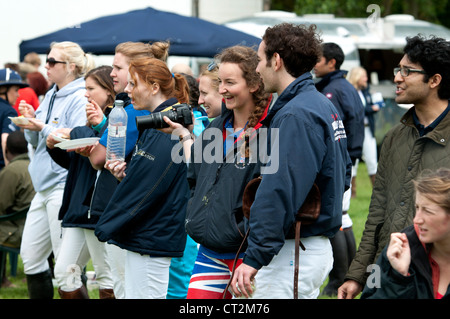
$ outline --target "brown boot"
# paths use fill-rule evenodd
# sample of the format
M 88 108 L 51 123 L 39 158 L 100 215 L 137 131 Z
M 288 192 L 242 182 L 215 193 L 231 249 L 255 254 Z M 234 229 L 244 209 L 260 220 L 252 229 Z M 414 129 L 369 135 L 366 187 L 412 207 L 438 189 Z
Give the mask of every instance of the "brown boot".
M 351 198 L 356 198 L 356 176 L 352 178 L 351 183 Z
M 59 288 L 58 287 L 58 292 L 62 300 L 63 299 L 89 299 L 89 296 L 86 287 L 83 285 L 78 289 L 77 290 L 68 292 L 64 291 Z
M 372 187 L 373 187 L 375 180 L 376 175 L 375 174 L 373 175 L 369 175 L 372 185 Z
M 115 297 L 113 289 L 99 289 L 99 299 L 115 299 Z

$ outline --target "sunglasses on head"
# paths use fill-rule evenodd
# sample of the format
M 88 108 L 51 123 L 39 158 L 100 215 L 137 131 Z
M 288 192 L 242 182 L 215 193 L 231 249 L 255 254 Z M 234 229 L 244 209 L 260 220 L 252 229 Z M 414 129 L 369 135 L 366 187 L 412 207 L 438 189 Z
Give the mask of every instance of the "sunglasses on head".
M 56 65 L 54 64 L 60 63 L 65 63 L 63 64 L 67 63 L 63 61 L 58 61 L 53 58 L 47 58 L 46 63 L 48 63 L 50 67 L 54 67 Z

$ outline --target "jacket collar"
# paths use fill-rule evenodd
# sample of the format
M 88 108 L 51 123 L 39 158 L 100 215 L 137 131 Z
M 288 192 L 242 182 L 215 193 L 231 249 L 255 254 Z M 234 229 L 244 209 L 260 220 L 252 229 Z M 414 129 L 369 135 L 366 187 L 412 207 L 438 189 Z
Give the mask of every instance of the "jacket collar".
M 175 98 L 169 98 L 169 99 L 160 104 L 152 113 L 156 113 L 165 111 L 168 107 L 172 106 L 178 103 L 178 100 Z
M 347 74 L 347 71 L 341 70 L 338 70 L 331 72 L 326 75 L 317 83 L 316 84 L 316 88 L 320 91 L 321 91 L 332 81 L 336 79 L 342 78 L 346 79 L 345 78 Z
M 25 160 L 30 160 L 28 155 L 26 152 L 25 154 L 21 154 L 14 157 L 10 162 L 11 163 L 16 161 Z
M 314 89 L 314 84 L 312 80 L 312 76 L 310 72 L 306 72 L 300 76 L 287 86 L 284 91 L 280 94 L 272 107 L 269 111 L 265 119 L 261 121 L 262 124 L 268 127 L 272 119 L 280 109 L 281 109 L 291 100 L 302 91 L 309 89 Z
M 423 136 L 424 138 L 428 138 L 432 140 L 439 145 L 446 146 L 450 139 L 450 111 L 446 115 L 437 125 L 432 131 Z M 417 130 L 415 125 L 413 116 L 414 112 L 414 107 L 412 107 L 403 115 L 400 121 L 403 125 L 407 126 L 412 127 Z

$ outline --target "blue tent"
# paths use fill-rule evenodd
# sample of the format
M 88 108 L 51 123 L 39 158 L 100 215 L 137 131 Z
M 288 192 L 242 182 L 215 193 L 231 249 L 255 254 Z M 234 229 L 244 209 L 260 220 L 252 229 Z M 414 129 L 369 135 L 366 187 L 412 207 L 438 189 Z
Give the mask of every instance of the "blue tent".
M 52 42 L 71 41 L 78 43 L 85 52 L 101 55 L 113 55 L 117 44 L 128 41 L 141 42 L 170 41 L 170 55 L 205 57 L 212 57 L 218 53 L 224 48 L 239 44 L 249 46 L 258 46 L 260 39 L 239 31 L 203 20 L 198 18 L 185 16 L 158 10 L 149 7 L 144 9 L 131 11 L 126 13 L 102 17 L 81 24 L 72 28 L 67 28 L 29 40 L 23 41 L 20 45 L 20 60 L 29 52 L 36 52 L 42 54 L 47 53 Z

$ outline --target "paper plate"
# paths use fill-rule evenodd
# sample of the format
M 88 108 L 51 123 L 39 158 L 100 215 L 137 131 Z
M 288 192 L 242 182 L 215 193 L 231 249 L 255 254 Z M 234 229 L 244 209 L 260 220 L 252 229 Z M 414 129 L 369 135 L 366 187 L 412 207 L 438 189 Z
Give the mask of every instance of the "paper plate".
M 14 124 L 19 125 L 25 125 L 29 124 L 29 122 L 28 118 L 22 117 L 9 117 L 9 118 Z
M 84 138 L 71 140 L 67 140 L 63 142 L 56 144 L 55 143 L 55 147 L 58 147 L 65 150 L 69 149 L 73 149 L 88 146 L 93 145 L 101 138 L 96 137 L 94 138 Z
M 52 136 L 56 141 L 61 142 L 69 141 L 71 139 L 67 139 L 53 133 L 51 133 Z

